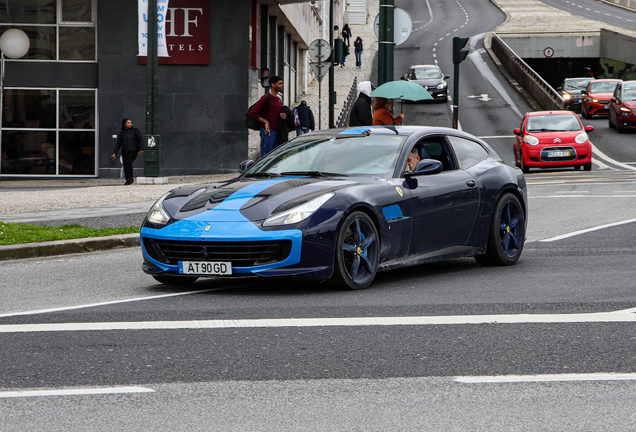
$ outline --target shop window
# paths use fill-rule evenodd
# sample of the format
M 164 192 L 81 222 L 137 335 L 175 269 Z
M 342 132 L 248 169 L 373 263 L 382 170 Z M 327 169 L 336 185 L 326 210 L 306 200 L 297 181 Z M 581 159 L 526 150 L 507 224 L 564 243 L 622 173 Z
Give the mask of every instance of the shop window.
M 1 150 L 1 172 L 3 176 L 20 175 L 42 176 L 53 175 L 86 175 L 95 176 L 96 170 L 96 91 L 92 89 L 6 89 L 3 104 L 3 120 Z
M 31 42 L 30 49 L 23 59 L 32 60 L 57 61 L 96 61 L 96 34 L 93 13 L 96 0 L 1 0 L 0 5 L 0 35 L 9 28 L 18 28 L 24 30 Z

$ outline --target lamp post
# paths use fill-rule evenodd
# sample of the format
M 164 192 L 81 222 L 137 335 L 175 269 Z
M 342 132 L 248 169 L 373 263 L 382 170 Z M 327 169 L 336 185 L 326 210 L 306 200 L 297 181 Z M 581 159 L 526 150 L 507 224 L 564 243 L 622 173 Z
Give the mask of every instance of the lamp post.
M 3 104 L 4 84 L 5 64 L 4 60 L 5 56 L 9 58 L 20 58 L 26 55 L 30 47 L 30 41 L 27 35 L 22 29 L 13 28 L 5 31 L 0 37 L 0 176 L 1 174 L 2 143 L 3 123 Z

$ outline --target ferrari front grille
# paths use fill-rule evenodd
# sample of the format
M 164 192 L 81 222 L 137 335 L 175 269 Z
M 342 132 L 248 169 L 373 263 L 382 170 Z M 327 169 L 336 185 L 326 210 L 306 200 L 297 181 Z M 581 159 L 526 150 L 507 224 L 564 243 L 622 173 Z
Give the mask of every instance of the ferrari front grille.
M 213 241 L 186 241 L 143 238 L 144 246 L 147 252 L 153 259 L 166 264 L 177 265 L 179 261 L 218 261 L 231 262 L 233 267 L 253 267 L 283 261 L 288 257 L 291 250 L 291 240 L 269 241 L 253 241 L 243 242 L 223 241 L 219 242 Z

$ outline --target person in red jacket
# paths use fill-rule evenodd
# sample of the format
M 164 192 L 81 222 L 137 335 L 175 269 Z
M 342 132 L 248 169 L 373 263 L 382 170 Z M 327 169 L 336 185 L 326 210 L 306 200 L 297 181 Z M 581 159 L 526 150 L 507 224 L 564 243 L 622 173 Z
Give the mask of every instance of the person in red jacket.
M 250 112 L 250 117 L 264 124 L 260 130 L 261 144 L 260 142 L 261 157 L 273 150 L 277 145 L 277 131 L 279 118 L 286 119 L 287 115 L 281 112 L 283 106 L 281 100 L 277 94 L 283 90 L 283 80 L 278 76 L 273 76 L 269 78 L 270 87 L 270 91 L 259 99 Z
M 374 108 L 373 125 L 397 125 L 401 124 L 404 118 L 404 113 L 402 113 L 396 117 L 393 116 L 391 112 L 392 102 L 390 99 L 383 98 L 381 97 L 377 97 L 374 104 Z

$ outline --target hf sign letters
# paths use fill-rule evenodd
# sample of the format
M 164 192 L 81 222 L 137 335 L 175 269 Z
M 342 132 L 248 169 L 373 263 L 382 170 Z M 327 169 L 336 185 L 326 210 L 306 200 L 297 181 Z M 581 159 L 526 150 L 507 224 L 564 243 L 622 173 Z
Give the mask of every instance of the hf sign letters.
M 165 16 L 158 15 L 158 23 L 158 27 L 164 27 L 165 43 L 168 57 L 159 56 L 158 64 L 210 64 L 210 41 L 209 37 L 210 27 L 210 0 L 169 0 L 169 6 L 165 12 Z M 140 55 L 139 60 L 141 64 L 147 64 L 147 58 Z M 160 38 L 158 43 L 162 43 Z

